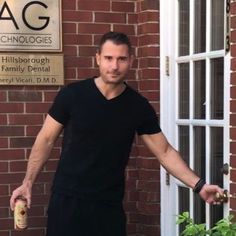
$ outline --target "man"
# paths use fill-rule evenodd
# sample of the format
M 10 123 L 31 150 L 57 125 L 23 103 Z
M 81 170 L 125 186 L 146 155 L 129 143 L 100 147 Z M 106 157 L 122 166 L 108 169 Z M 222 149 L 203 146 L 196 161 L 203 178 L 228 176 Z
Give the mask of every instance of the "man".
M 21 186 L 14 190 L 10 202 L 12 210 L 17 196 L 22 195 L 27 199 L 29 208 L 31 204 L 31 194 L 32 186 L 41 169 L 49 157 L 50 153 L 59 134 L 64 128 L 64 136 L 61 156 L 55 176 L 52 188 L 52 193 L 48 210 L 48 219 L 47 236 L 126 236 L 126 220 L 122 205 L 124 190 L 124 174 L 135 133 L 137 133 L 167 171 L 193 189 L 208 203 L 216 203 L 214 197 L 217 192 L 222 194 L 222 189 L 217 186 L 205 184 L 204 180 L 200 179 L 184 162 L 177 151 L 168 143 L 159 126 L 155 112 L 147 100 L 127 85 L 124 81 L 133 61 L 130 41 L 124 33 L 108 32 L 102 37 L 96 59 L 100 72 L 100 76 L 73 83 L 62 89 L 57 96 L 46 118 L 45 122 L 34 143 L 30 156 L 25 177 Z

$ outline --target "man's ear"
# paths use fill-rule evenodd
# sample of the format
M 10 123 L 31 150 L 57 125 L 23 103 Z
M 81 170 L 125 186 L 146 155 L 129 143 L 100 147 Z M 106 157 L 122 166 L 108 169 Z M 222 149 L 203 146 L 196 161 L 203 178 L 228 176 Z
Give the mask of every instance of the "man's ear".
M 100 55 L 97 51 L 96 56 L 96 62 L 99 67 L 100 64 Z

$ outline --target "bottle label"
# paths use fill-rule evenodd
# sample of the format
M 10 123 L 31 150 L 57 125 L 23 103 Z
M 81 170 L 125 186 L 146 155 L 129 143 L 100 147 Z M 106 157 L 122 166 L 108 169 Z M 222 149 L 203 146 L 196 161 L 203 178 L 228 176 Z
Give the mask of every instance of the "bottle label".
M 15 229 L 20 230 L 26 229 L 27 227 L 27 206 L 26 201 L 21 200 L 17 200 L 16 205 L 15 203 L 14 218 Z

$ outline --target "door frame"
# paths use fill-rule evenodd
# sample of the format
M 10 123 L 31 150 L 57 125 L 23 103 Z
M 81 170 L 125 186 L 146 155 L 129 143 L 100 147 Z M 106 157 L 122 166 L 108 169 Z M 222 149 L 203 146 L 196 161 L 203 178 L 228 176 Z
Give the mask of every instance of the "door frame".
M 174 98 L 176 97 L 177 89 L 175 77 L 177 69 L 176 56 L 177 42 L 176 38 L 178 27 L 178 17 L 176 13 L 178 5 L 178 0 L 160 0 L 160 124 L 163 132 L 171 144 L 177 149 L 178 144 L 177 135 L 176 114 L 177 102 Z M 177 189 L 173 187 L 174 178 L 168 175 L 168 174 L 162 167 L 161 169 L 161 235 L 177 235 L 175 226 L 176 218 L 176 215 L 171 212 L 177 212 L 177 198 L 176 193 Z M 230 116 L 230 54 L 229 52 L 224 55 L 224 116 L 225 116 L 224 121 L 224 163 L 229 163 L 230 147 L 230 132 L 229 134 L 230 122 L 229 120 Z M 230 173 L 224 177 L 224 184 L 223 188 L 229 190 L 230 177 Z M 229 203 L 224 206 L 224 216 L 229 215 Z

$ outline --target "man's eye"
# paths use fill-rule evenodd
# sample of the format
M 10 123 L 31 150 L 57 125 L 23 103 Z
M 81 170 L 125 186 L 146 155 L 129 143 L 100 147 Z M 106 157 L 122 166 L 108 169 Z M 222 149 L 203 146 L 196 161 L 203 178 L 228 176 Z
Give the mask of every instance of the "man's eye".
M 111 61 L 112 59 L 112 57 L 105 57 L 106 60 Z
M 127 57 L 121 57 L 119 60 L 122 62 L 126 62 L 127 61 Z

